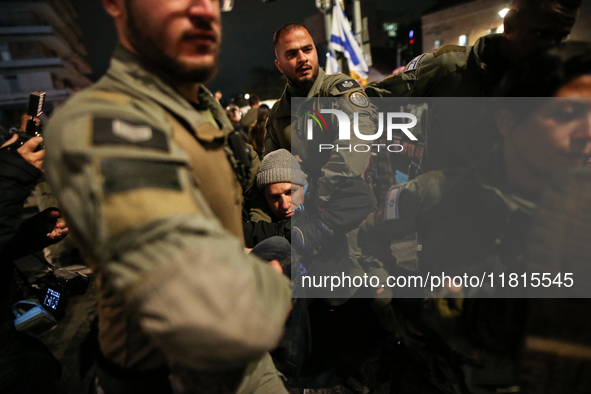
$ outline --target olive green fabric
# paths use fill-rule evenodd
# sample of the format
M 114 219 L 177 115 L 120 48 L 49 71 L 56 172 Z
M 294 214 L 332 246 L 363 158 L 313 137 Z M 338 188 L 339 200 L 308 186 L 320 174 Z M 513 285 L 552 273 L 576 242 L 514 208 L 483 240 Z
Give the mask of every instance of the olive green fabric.
M 256 108 L 250 108 L 241 120 L 241 124 L 249 130 L 255 125 L 257 121 L 258 111 L 258 107 Z
M 225 138 L 232 128 L 223 110 L 204 87 L 200 88 L 197 109 L 136 56 L 120 47 L 115 52 L 106 75 L 92 87 L 77 94 L 55 113 L 46 131 L 46 174 L 63 210 L 72 233 L 97 277 L 99 288 L 99 342 L 105 357 L 119 366 L 136 370 L 148 370 L 161 367 L 169 360 L 200 371 L 246 368 L 249 384 L 239 393 L 258 393 L 253 376 L 274 375 L 273 381 L 275 392 L 286 393 L 284 387 L 266 359 L 281 337 L 290 302 L 289 280 L 255 257 L 244 254 L 240 219 L 241 191 L 225 152 Z M 215 123 L 203 116 L 203 111 L 211 112 Z
M 391 259 L 390 241 L 403 239 L 415 233 L 419 233 L 421 248 L 418 267 L 421 272 L 444 272 L 451 275 L 477 269 L 479 264 L 485 265 L 493 261 L 505 261 L 512 262 L 523 257 L 526 231 L 532 213 L 536 206 L 535 202 L 514 193 L 508 185 L 500 151 L 496 149 L 478 167 L 429 172 L 408 183 L 393 186 L 382 204 L 361 224 L 358 241 L 364 253 L 364 260 L 369 270 L 384 267 L 384 263 Z M 377 257 L 373 261 L 368 256 Z M 397 217 L 392 216 L 397 211 Z
M 423 54 L 412 60 L 405 69 L 381 81 L 371 83 L 365 90 L 369 97 L 407 97 L 408 103 L 419 104 L 427 102 L 429 106 L 427 123 L 425 152 L 421 163 L 423 172 L 453 168 L 467 167 L 475 164 L 487 153 L 491 150 L 500 137 L 491 120 L 494 104 L 493 100 L 448 100 L 434 98 L 492 97 L 499 82 L 511 64 L 501 55 L 501 42 L 506 39 L 501 35 L 488 35 L 478 39 L 473 47 L 446 45 L 430 53 Z
M 346 267 L 346 273 L 355 275 L 363 272 L 357 261 L 359 250 L 355 241 L 355 230 L 364 217 L 376 206 L 372 191 L 368 188 L 368 194 L 350 198 L 361 188 L 351 186 L 356 181 L 364 182 L 360 177 L 368 166 L 371 152 L 359 152 L 333 149 L 329 152 L 319 152 L 319 143 L 325 143 L 337 146 L 345 146 L 372 143 L 366 140 L 362 140 L 353 132 L 350 140 L 339 140 L 336 118 L 332 116 L 326 116 L 327 122 L 334 122 L 319 137 L 309 142 L 303 133 L 292 133 L 292 127 L 305 124 L 305 111 L 301 108 L 292 108 L 292 97 L 304 96 L 310 99 L 305 105 L 316 109 L 339 109 L 349 116 L 350 124 L 354 125 L 354 113 L 358 114 L 360 132 L 366 134 L 374 134 L 376 116 L 375 109 L 367 99 L 366 106 L 360 106 L 365 100 L 354 100 L 355 96 L 365 95 L 363 87 L 349 76 L 342 74 L 328 75 L 320 69 L 316 80 L 308 92 L 302 92 L 288 84 L 280 100 L 276 102 L 271 110 L 267 126 L 267 138 L 265 142 L 265 154 L 283 148 L 300 157 L 302 169 L 308 176 L 308 181 L 314 194 L 314 201 L 307 202 L 308 206 L 316 204 L 318 208 L 325 209 L 324 213 L 331 212 L 335 224 L 327 222 L 342 238 L 342 246 L 346 243 L 348 248 L 340 250 L 343 258 L 338 267 Z M 251 219 L 261 219 L 267 207 L 256 207 L 250 210 Z M 361 216 L 352 214 L 355 208 L 363 212 Z M 333 98 L 327 108 L 327 101 L 321 101 L 322 98 Z M 258 197 L 258 202 L 267 204 L 263 198 Z M 340 234 L 346 228 L 345 232 L 352 230 L 352 234 Z M 351 294 L 355 293 L 357 289 L 351 288 Z M 344 208 L 348 203 L 354 206 Z M 331 215 L 324 215 L 324 220 Z M 322 263 L 328 266 L 327 260 Z M 334 255 L 338 255 L 336 249 Z M 256 197 L 251 198 L 256 201 Z
M 267 126 L 264 154 L 281 148 L 289 150 L 294 155 L 298 155 L 303 162 L 302 169 L 309 176 L 308 180 L 313 183 L 319 199 L 326 203 L 330 200 L 331 195 L 345 178 L 352 178 L 359 177 L 364 171 L 369 161 L 370 153 L 339 151 L 334 150 L 328 154 L 318 155 L 318 141 L 308 141 L 303 136 L 297 136 L 292 141 L 292 123 L 303 120 L 292 116 L 291 99 L 291 89 L 288 83 L 280 100 L 276 102 L 271 110 Z M 333 105 L 348 114 L 352 124 L 354 110 L 359 113 L 359 127 L 361 131 L 373 132 L 374 125 L 373 121 L 374 110 L 372 106 L 365 108 L 355 106 L 348 98 L 353 93 L 365 94 L 362 87 L 348 76 L 343 74 L 327 75 L 321 68 L 316 81 L 305 97 L 312 98 L 339 98 Z M 262 193 L 254 190 L 251 194 L 246 196 L 249 201 L 249 213 L 251 221 L 272 221 L 271 216 Z M 358 139 L 353 132 L 351 141 L 339 141 L 336 131 L 333 135 L 322 135 L 322 141 L 327 143 L 353 145 L 359 143 L 368 143 Z M 352 81 L 351 88 L 344 90 L 336 86 L 346 81 Z M 318 109 L 320 105 L 316 103 L 308 103 Z M 338 127 L 333 127 L 332 130 L 337 131 Z M 295 109 L 294 113 L 303 112 Z
M 265 142 L 265 154 L 281 148 L 290 150 L 293 155 L 298 155 L 303 162 L 303 170 L 310 176 L 310 180 L 317 182 L 318 190 L 320 198 L 328 201 L 339 182 L 344 178 L 359 177 L 364 171 L 370 158 L 370 152 L 363 153 L 333 150 L 328 158 L 318 152 L 318 140 L 308 141 L 303 133 L 296 135 L 292 131 L 293 123 L 302 120 L 292 118 L 291 95 L 287 86 L 282 97 L 272 108 L 267 125 L 267 138 Z M 362 87 L 348 76 L 343 74 L 326 75 L 323 70 L 319 70 L 318 77 L 306 96 L 310 98 L 338 98 L 333 105 L 348 114 L 353 125 L 353 111 L 359 112 L 359 128 L 361 132 L 373 133 L 372 106 L 364 108 L 354 105 L 348 98 L 351 93 L 359 92 L 365 96 Z M 358 139 L 353 132 L 350 141 L 339 141 L 337 133 L 338 128 L 333 126 L 331 136 L 322 136 L 322 140 L 333 144 L 354 145 L 368 142 Z M 346 90 L 340 89 L 336 86 L 346 81 L 353 81 L 352 86 Z M 295 108 L 292 113 L 299 114 L 305 112 Z M 319 103 L 307 103 L 318 109 Z

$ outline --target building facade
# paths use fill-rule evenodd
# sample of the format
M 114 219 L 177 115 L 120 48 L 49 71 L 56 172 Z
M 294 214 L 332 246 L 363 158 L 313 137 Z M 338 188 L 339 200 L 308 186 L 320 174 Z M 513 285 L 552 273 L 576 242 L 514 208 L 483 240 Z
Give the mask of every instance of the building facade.
M 503 19 L 506 11 L 511 3 L 511 0 L 476 0 L 445 8 L 435 8 L 425 14 L 422 18 L 423 46 L 423 52 L 431 52 L 440 46 L 448 44 L 466 46 L 473 45 L 477 39 L 487 34 L 503 32 Z M 591 41 L 591 0 L 584 0 L 579 12 L 579 16 L 568 40 Z
M 1 0 L 0 5 L 0 125 L 6 128 L 18 125 L 20 116 L 26 108 L 29 92 L 37 90 L 46 92 L 45 111 L 49 113 L 57 105 L 76 91 L 92 83 L 85 75 L 91 73 L 91 68 L 84 58 L 86 51 L 81 40 L 82 32 L 76 21 L 78 16 L 69 0 L 13 0 Z
M 499 33 L 503 31 L 503 20 L 504 14 L 499 12 L 508 7 L 511 1 L 503 0 L 477 0 L 471 2 L 444 9 L 432 11 L 422 17 L 423 43 L 423 52 L 431 52 L 441 46 L 446 44 L 466 46 L 473 45 L 478 38 L 491 33 Z

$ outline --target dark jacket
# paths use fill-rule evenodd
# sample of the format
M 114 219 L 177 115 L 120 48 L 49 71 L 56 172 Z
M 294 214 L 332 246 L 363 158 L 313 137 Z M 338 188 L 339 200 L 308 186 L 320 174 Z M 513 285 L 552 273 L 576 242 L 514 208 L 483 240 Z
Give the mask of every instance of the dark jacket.
M 30 194 L 36 184 L 42 176 L 42 171 L 38 169 L 29 163 L 15 150 L 0 150 L 0 190 L 3 190 L 0 194 L 0 246 L 5 244 L 14 234 L 22 220 L 21 216 L 24 202 Z
M 42 171 L 30 164 L 16 151 L 0 150 L 0 325 L 0 365 L 4 365 L 0 373 L 0 387 L 6 392 L 17 393 L 34 392 L 57 393 L 61 370 L 61 364 L 38 339 L 16 331 L 14 326 L 9 289 L 13 276 L 14 267 L 11 261 L 41 249 L 55 242 L 44 235 L 52 230 L 55 222 L 47 216 L 51 208 L 26 220 L 22 220 L 23 204 L 42 175 Z
M 12 261 L 42 249 L 56 242 L 44 236 L 53 229 L 55 222 L 48 217 L 49 209 L 23 221 L 23 204 L 42 175 L 42 171 L 30 164 L 16 151 L 0 150 L 0 284 L 0 303 L 4 305 L 8 300 L 9 288 L 13 273 Z
M 252 248 L 262 241 L 274 236 L 279 236 L 291 241 L 291 220 L 286 220 L 269 222 L 263 221 L 250 221 L 248 212 L 243 209 L 242 219 L 243 217 L 243 224 L 245 244 L 246 248 Z
M 535 196 L 523 196 L 509 184 L 501 150 L 497 149 L 472 168 L 429 172 L 410 182 L 392 187 L 386 200 L 361 224 L 358 239 L 364 255 L 362 262 L 371 276 L 376 267 L 386 267 L 390 275 L 405 275 L 404 267 L 397 267 L 392 257 L 391 243 L 417 232 L 422 246 L 419 258 L 418 270 L 423 276 L 459 275 L 480 276 L 484 273 L 519 272 L 525 257 L 527 231 L 537 204 Z M 511 321 L 513 308 L 518 308 L 511 299 L 487 298 L 507 294 L 507 289 L 496 284 L 467 288 L 460 294 L 447 298 L 436 298 L 444 292 L 436 289 L 426 298 L 423 289 L 415 293 L 412 287 L 392 289 L 397 296 L 391 305 L 391 325 L 401 336 L 403 344 L 412 348 L 413 358 L 418 359 L 432 384 L 449 393 L 482 393 L 507 391 L 518 385 L 514 355 L 516 337 L 507 327 L 518 327 L 518 319 L 505 326 L 499 322 Z M 435 376 L 447 376 L 442 379 Z

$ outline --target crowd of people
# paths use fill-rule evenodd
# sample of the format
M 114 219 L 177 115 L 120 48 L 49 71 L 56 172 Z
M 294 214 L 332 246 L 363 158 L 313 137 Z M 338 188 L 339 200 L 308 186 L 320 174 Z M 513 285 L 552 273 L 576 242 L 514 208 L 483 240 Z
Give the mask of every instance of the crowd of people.
M 0 248 L 3 293 L 10 287 L 13 259 L 57 242 L 70 233 L 94 274 L 98 291 L 98 331 L 93 352 L 97 368 L 91 391 L 104 394 L 151 393 L 217 393 L 266 394 L 328 392 L 338 384 L 353 393 L 387 392 L 391 394 L 580 393 L 591 391 L 589 326 L 585 301 L 514 296 L 494 286 L 445 285 L 435 290 L 391 286 L 391 277 L 479 274 L 503 275 L 556 269 L 580 273 L 569 296 L 588 298 L 585 274 L 591 225 L 588 198 L 591 176 L 584 166 L 591 155 L 591 43 L 562 42 L 574 25 L 581 0 L 514 0 L 504 20 L 504 33 L 481 37 L 473 47 L 447 45 L 412 60 L 403 70 L 366 87 L 346 74 L 328 75 L 320 68 L 315 44 L 306 26 L 295 22 L 279 27 L 273 38 L 276 66 L 288 80 L 282 97 L 269 109 L 254 93 L 244 114 L 234 104 L 224 108 L 204 85 L 215 75 L 221 39 L 220 7 L 217 1 L 102 0 L 120 36 L 109 70 L 95 85 L 75 95 L 51 116 L 43 141 L 34 137 L 16 150 L 14 137 L 0 148 L 1 215 Z M 421 174 L 408 182 L 390 185 L 385 193 L 375 194 L 367 169 L 379 150 L 356 150 L 352 146 L 370 146 L 376 131 L 384 126 L 381 116 L 394 96 L 411 105 L 427 103 L 427 129 Z M 14 329 L 8 292 L 2 298 L 2 336 L 0 343 L 0 391 L 13 393 L 58 392 L 59 366 L 42 345 Z M 43 172 L 60 204 L 22 222 L 22 205 Z M 304 287 L 304 277 L 333 278 L 376 277 L 376 284 Z M 396 244 L 412 238 L 417 260 L 410 267 L 397 255 Z M 43 360 L 55 370 L 52 374 L 36 375 Z M 561 233 L 551 238 L 548 226 L 558 223 Z M 31 379 L 22 380 L 14 370 L 27 371 Z M 341 128 L 348 123 L 351 129 L 345 141 Z

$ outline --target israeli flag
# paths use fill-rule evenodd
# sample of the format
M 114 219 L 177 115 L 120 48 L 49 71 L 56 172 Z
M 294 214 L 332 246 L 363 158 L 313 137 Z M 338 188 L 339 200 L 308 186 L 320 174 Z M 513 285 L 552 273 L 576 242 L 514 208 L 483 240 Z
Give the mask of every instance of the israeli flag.
M 331 49 L 327 53 L 326 66 L 325 70 L 326 74 L 336 74 L 341 72 L 339 71 L 341 71 L 336 58 Z
M 352 77 L 361 80 L 363 84 L 368 80 L 369 70 L 364 58 L 362 51 L 355 39 L 348 21 L 339 1 L 337 0 L 333 8 L 332 17 L 332 21 L 331 40 L 329 44 L 329 52 L 343 52 L 347 60 L 349 69 Z M 330 57 L 327 60 L 327 70 L 328 64 Z

